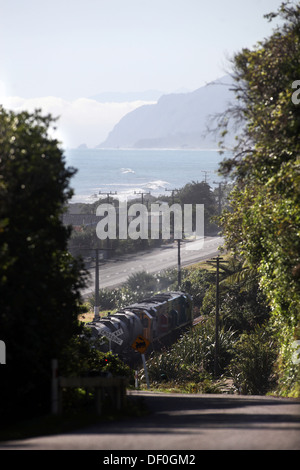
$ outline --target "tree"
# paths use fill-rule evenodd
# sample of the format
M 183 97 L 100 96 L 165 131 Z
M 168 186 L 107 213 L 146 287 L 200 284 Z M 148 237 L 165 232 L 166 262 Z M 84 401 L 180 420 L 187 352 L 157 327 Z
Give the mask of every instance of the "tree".
M 192 181 L 191 183 L 187 183 L 178 193 L 177 196 L 179 199 L 181 204 L 193 204 L 193 209 L 195 212 L 195 204 L 204 204 L 204 221 L 205 233 L 209 233 L 216 230 L 216 227 L 211 220 L 212 217 L 217 214 L 217 206 L 215 196 L 209 184 L 203 181 L 199 182 Z M 194 224 L 196 222 L 193 220 Z
M 291 360 L 290 348 L 293 341 L 300 338 L 300 238 L 300 167 L 299 163 L 300 143 L 300 106 L 295 104 L 292 99 L 294 81 L 300 78 L 300 5 L 284 2 L 278 12 L 267 15 L 269 21 L 278 16 L 284 22 L 277 27 L 270 37 L 258 43 L 254 50 L 244 49 L 234 57 L 233 68 L 234 88 L 238 104 L 229 110 L 229 114 L 235 119 L 240 119 L 243 124 L 234 152 L 233 158 L 226 159 L 222 162 L 221 169 L 223 175 L 231 175 L 235 180 L 236 185 L 230 196 L 230 210 L 224 211 L 221 220 L 228 248 L 243 258 L 251 269 L 255 269 L 259 276 L 259 282 L 271 308 L 273 321 L 279 335 L 281 359 L 284 364 L 281 375 L 282 381 L 286 383 L 285 379 L 286 373 L 290 378 L 289 386 L 291 391 L 299 378 L 299 368 L 296 372 Z
M 0 311 L 1 339 L 6 342 L 7 364 L 1 370 L 0 408 L 11 420 L 14 415 L 20 416 L 50 409 L 51 359 L 58 358 L 70 339 L 81 331 L 77 319 L 79 311 L 80 289 L 84 282 L 81 263 L 70 256 L 67 250 L 67 243 L 71 230 L 63 226 L 61 217 L 65 204 L 72 194 L 69 183 L 76 170 L 67 167 L 57 141 L 49 136 L 54 121 L 51 116 L 42 116 L 39 110 L 31 114 L 27 112 L 13 113 L 0 108 Z

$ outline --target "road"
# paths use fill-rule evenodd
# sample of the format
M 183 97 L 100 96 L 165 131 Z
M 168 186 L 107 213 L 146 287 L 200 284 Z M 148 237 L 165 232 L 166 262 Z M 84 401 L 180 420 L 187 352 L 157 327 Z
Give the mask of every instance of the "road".
M 158 450 L 162 452 L 169 450 L 211 450 L 300 450 L 300 400 L 255 396 L 180 394 L 168 394 L 148 392 L 129 392 L 137 399 L 144 400 L 151 413 L 145 416 L 111 422 L 103 422 L 78 431 L 61 435 L 39 437 L 18 441 L 0 442 L 0 450 L 11 449 L 46 450 L 105 450 L 108 456 L 111 450 Z
M 178 262 L 178 247 L 176 241 L 174 244 L 140 253 L 135 254 L 125 255 L 115 260 L 111 260 L 104 263 L 99 263 L 100 267 L 99 272 L 100 288 L 111 288 L 123 284 L 127 279 L 130 274 L 140 271 L 146 271 L 150 273 L 154 273 L 165 270 L 169 268 L 176 267 Z M 181 255 L 181 265 L 186 266 L 202 260 L 208 259 L 218 254 L 218 247 L 223 244 L 223 237 L 205 237 L 204 241 L 198 240 L 191 242 L 182 242 L 180 251 Z M 81 292 L 84 295 L 94 292 L 94 280 L 95 274 L 93 268 L 90 272 L 90 278 L 88 287 Z

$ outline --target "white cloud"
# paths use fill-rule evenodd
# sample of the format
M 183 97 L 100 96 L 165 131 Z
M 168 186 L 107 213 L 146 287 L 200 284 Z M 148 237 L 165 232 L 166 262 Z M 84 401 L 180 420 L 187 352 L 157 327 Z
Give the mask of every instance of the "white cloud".
M 73 101 L 69 101 L 56 97 L 51 96 L 39 98 L 27 99 L 17 97 L 6 97 L 1 99 L 1 104 L 7 109 L 18 112 L 24 110 L 31 112 L 40 107 L 45 115 L 49 113 L 54 117 L 59 117 L 55 137 L 61 141 L 64 147 L 69 147 L 73 148 L 85 143 L 88 147 L 94 147 L 104 141 L 108 134 L 124 115 L 147 103 L 143 101 L 139 101 L 118 103 L 102 103 L 91 99 L 81 98 Z

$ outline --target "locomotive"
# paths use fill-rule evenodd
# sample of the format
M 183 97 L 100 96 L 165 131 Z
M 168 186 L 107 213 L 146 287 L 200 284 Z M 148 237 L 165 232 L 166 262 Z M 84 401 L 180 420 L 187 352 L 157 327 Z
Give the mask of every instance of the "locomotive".
M 159 342 L 165 337 L 175 331 L 192 324 L 192 298 L 189 294 L 179 291 L 177 292 L 169 292 L 157 294 L 119 310 L 115 314 L 87 323 L 86 327 L 90 328 L 92 338 L 101 339 L 100 348 L 104 353 L 110 350 L 115 354 L 122 356 L 130 351 L 132 345 L 138 336 L 146 339 L 152 346 Z

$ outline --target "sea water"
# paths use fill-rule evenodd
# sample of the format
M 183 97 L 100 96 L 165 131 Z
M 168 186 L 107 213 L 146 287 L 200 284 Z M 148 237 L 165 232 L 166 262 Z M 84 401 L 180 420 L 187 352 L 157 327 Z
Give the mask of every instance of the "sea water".
M 107 193 L 117 193 L 114 197 L 124 200 L 136 197 L 140 193 L 149 193 L 156 197 L 163 195 L 170 195 L 172 189 L 181 189 L 186 183 L 205 181 L 213 188 L 222 178 L 218 175 L 219 163 L 226 157 L 216 150 L 166 150 L 102 149 L 75 149 L 64 151 L 66 165 L 76 168 L 77 172 L 71 181 L 70 185 L 74 190 L 74 195 L 71 202 L 80 202 L 91 203 L 102 197 L 107 197 Z

